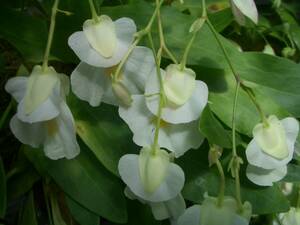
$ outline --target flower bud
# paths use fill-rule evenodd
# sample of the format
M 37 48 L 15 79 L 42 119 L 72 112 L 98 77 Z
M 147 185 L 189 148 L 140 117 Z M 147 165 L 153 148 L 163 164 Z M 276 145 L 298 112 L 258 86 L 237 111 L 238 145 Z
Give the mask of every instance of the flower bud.
M 117 38 L 116 34 L 115 25 L 114 23 L 109 16 L 103 15 L 98 18 L 99 22 L 92 19 L 88 20 L 85 21 L 83 25 L 83 31 L 90 45 L 103 56 L 103 57 L 108 58 L 112 57 L 116 49 L 117 45 Z
M 300 225 L 300 209 L 292 207 L 293 208 L 290 208 L 289 212 L 283 214 L 281 221 L 282 225 Z
M 272 115 L 267 119 L 268 124 L 266 125 L 261 123 L 255 126 L 253 130 L 253 135 L 256 142 L 262 150 L 263 151 L 269 155 L 275 158 L 280 160 L 285 158 L 287 157 L 289 153 L 287 144 L 285 131 L 284 128 L 281 123 L 276 116 Z
M 181 71 L 179 65 L 171 64 L 166 69 L 166 74 L 163 81 L 164 89 L 167 102 L 170 106 L 177 107 L 181 106 L 187 102 L 192 95 L 193 92 L 195 88 L 196 84 L 195 80 L 196 76 L 195 72 L 193 70 L 185 68 Z
M 32 113 L 36 108 L 49 98 L 52 92 L 54 87 L 56 86 L 60 79 L 57 73 L 53 67 L 47 67 L 45 71 L 43 71 L 42 67 L 38 65 L 34 67 L 32 72 L 28 80 L 25 96 L 25 113 L 28 114 Z
M 150 193 L 152 193 L 156 190 L 164 180 L 167 174 L 168 169 L 170 164 L 169 157 L 168 153 L 166 151 L 159 149 L 155 151 L 149 148 L 143 148 L 140 153 L 139 158 L 139 167 L 140 177 L 145 190 L 146 191 Z
M 205 22 L 205 18 L 201 18 L 203 17 L 196 19 L 192 25 L 191 26 L 189 30 L 190 33 L 198 32 L 202 27 L 203 26 Z
M 112 89 L 114 94 L 118 99 L 121 103 L 123 105 L 126 107 L 130 107 L 132 102 L 132 99 L 131 94 L 127 88 L 123 83 L 119 82 L 113 82 L 112 85 Z

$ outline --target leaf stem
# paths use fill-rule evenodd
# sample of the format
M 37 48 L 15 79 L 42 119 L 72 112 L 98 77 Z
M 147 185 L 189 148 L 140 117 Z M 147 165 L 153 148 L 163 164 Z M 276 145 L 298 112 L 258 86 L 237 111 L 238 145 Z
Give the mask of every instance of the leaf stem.
M 220 183 L 221 181 L 218 197 L 218 203 L 217 203 L 219 207 L 222 207 L 224 198 L 225 188 L 225 178 L 224 171 L 219 159 L 218 158 L 215 162 L 220 176 Z
M 59 0 L 55 0 L 54 4 L 53 4 L 51 17 L 50 28 L 49 28 L 47 44 L 45 52 L 43 61 L 42 70 L 45 71 L 47 69 L 48 65 L 48 63 L 50 51 L 52 44 L 54 32 L 56 20 L 57 8 L 58 8 Z
M 92 18 L 96 23 L 99 22 L 98 14 L 97 13 L 93 0 L 89 0 L 90 10 L 91 10 Z

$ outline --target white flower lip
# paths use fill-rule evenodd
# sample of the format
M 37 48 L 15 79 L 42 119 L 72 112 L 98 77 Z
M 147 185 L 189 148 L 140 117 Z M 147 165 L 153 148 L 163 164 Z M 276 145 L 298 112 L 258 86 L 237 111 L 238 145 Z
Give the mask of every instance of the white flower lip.
M 167 99 L 167 103 L 171 105 L 169 106 L 179 107 L 183 105 L 188 101 L 192 94 L 195 88 L 195 81 L 196 75 L 194 71 L 190 69 L 185 68 L 182 70 L 180 69 L 180 65 L 170 64 L 166 69 L 166 73 L 163 80 L 163 84 L 165 93 Z
M 208 98 L 208 88 L 206 84 L 202 81 L 196 80 L 195 88 L 191 96 L 187 102 L 183 105 L 179 107 L 175 108 L 165 106 L 162 111 L 162 119 L 165 121 L 173 124 L 186 123 L 196 120 L 200 117 L 201 113 L 206 105 Z M 159 103 L 159 96 L 152 94 L 159 93 L 160 87 L 158 78 L 155 70 L 153 70 L 146 83 L 145 91 L 145 95 L 148 96 L 152 95 L 151 97 L 147 97 L 146 102 L 148 109 L 155 115 L 157 115 Z M 164 79 L 166 75 L 164 70 L 161 70 L 161 74 L 163 79 Z
M 268 123 L 268 126 L 265 126 L 265 125 L 261 123 L 256 125 L 253 130 L 253 136 L 255 141 L 264 152 L 277 159 L 281 160 L 285 158 L 289 155 L 288 150 L 288 146 L 287 146 L 285 130 L 282 125 L 281 123 L 276 116 L 272 115 L 267 119 Z
M 125 155 L 120 159 L 118 167 L 119 173 L 122 179 L 134 194 L 140 198 L 144 199 L 145 201 L 152 202 L 158 202 L 167 201 L 177 196 L 180 192 L 183 187 L 185 178 L 184 179 L 184 174 L 181 168 L 174 163 L 170 163 L 166 176 L 164 180 L 154 193 L 150 193 L 145 191 L 140 177 L 139 170 L 139 156 L 134 154 Z
M 142 146 L 151 146 L 153 143 L 155 128 L 155 117 L 149 110 L 146 105 L 145 98 L 143 95 L 133 95 L 132 97 L 133 101 L 131 107 L 128 108 L 122 107 L 119 108 L 119 114 L 122 119 L 126 122 L 133 133 L 133 140 L 137 145 Z M 204 139 L 199 133 L 198 124 L 197 120 L 192 122 L 183 124 L 173 124 L 162 122 L 160 129 L 158 140 L 158 144 L 162 147 L 174 152 L 175 157 L 179 157 L 185 153 L 188 150 L 192 148 L 197 149 L 202 143 Z
M 117 98 L 113 92 L 112 87 L 112 80 L 109 73 L 108 75 L 107 73 L 114 70 L 114 68 L 102 68 L 91 66 L 85 62 L 81 62 L 71 74 L 71 82 L 72 90 L 79 99 L 89 102 L 92 107 L 99 106 L 101 102 L 118 106 L 120 102 Z M 131 94 L 143 94 L 145 86 L 146 78 L 151 72 L 155 68 L 155 64 L 153 54 L 150 49 L 145 47 L 137 46 L 130 55 L 121 72 L 120 82 L 126 87 Z
M 117 43 L 116 31 L 115 26 L 111 18 L 105 15 L 103 15 L 99 17 L 97 22 L 93 19 L 86 20 L 83 25 L 83 31 L 90 45 L 103 56 L 103 57 L 108 58 L 112 57 L 115 52 Z
M 90 65 L 97 67 L 104 67 L 106 68 L 111 67 L 119 63 L 129 48 L 134 39 L 134 33 L 136 33 L 136 26 L 133 20 L 129 18 L 124 17 L 117 20 L 113 22 L 115 29 L 116 39 L 115 48 L 114 44 L 110 44 L 108 49 L 116 48 L 112 51 L 105 49 L 108 46 L 99 46 L 97 41 L 97 45 L 94 40 L 92 42 L 94 46 L 98 46 L 96 48 L 101 49 L 102 53 L 104 48 L 105 56 L 102 55 L 102 54 L 92 47 L 83 31 L 76 32 L 72 34 L 69 38 L 68 43 L 71 48 L 79 58 L 82 61 Z M 110 25 L 106 25 L 106 30 L 110 29 Z M 110 35 L 111 36 L 113 32 L 109 30 Z M 105 42 L 109 42 L 111 40 L 105 40 Z M 97 37 L 101 35 L 98 32 Z M 88 36 L 91 36 L 91 32 L 90 32 Z M 97 38 L 93 37 L 92 39 Z M 110 57 L 106 57 L 110 55 Z

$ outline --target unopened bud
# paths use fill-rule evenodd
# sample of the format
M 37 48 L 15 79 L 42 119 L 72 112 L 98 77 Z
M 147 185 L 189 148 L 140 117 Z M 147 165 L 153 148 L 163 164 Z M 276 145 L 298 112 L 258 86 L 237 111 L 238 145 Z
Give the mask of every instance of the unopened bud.
M 203 26 L 205 22 L 206 19 L 202 17 L 197 19 L 196 19 L 192 25 L 191 26 L 189 30 L 190 33 L 198 32 Z
M 130 107 L 132 102 L 132 98 L 130 93 L 126 86 L 123 83 L 119 82 L 113 82 L 112 85 L 112 89 L 114 94 L 118 99 L 122 105 L 126 107 Z

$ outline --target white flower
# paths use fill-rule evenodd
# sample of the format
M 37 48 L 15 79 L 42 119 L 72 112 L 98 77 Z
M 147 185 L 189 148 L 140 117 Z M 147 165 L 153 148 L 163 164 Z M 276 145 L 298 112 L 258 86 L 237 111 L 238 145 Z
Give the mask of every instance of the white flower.
M 282 225 L 300 225 L 300 209 L 298 208 L 291 207 L 289 211 L 285 213 L 281 213 L 279 216 Z
M 71 75 L 71 82 L 72 90 L 79 99 L 86 101 L 88 101 L 91 106 L 99 106 L 102 101 L 109 104 L 118 105 L 123 103 L 120 100 L 120 96 L 116 95 L 112 87 L 112 78 L 111 76 L 115 69 L 116 68 L 104 68 L 94 67 L 82 62 L 81 62 L 73 72 Z M 152 51 L 148 48 L 144 47 L 136 47 L 130 55 L 121 72 L 121 76 L 118 82 L 122 84 L 130 94 L 140 94 L 144 93 L 146 78 L 155 67 L 155 63 Z
M 185 178 L 184 177 L 184 173 L 180 167 L 173 163 L 169 161 L 168 153 L 163 150 L 157 149 L 155 153 L 153 153 L 153 150 L 149 148 L 143 148 L 140 153 L 140 155 L 131 154 L 125 155 L 120 159 L 118 167 L 119 172 L 122 179 L 134 194 L 140 198 L 148 202 L 162 202 L 167 201 L 176 197 L 180 192 L 183 187 Z
M 207 85 L 203 82 L 195 79 L 195 73 L 190 69 L 185 68 L 182 70 L 180 70 L 179 65 L 175 65 L 171 64 L 166 69 L 166 71 L 162 70 L 161 71 L 166 98 L 166 104 L 162 111 L 162 119 L 167 122 L 175 124 L 183 123 L 187 123 L 199 119 L 200 115 L 207 103 L 208 97 L 208 89 Z M 156 71 L 153 71 L 146 83 L 145 95 L 151 97 L 147 97 L 146 105 L 152 113 L 156 115 L 158 111 L 159 103 L 159 95 L 153 95 L 159 92 L 160 86 Z
M 83 31 L 73 33 L 69 38 L 68 43 L 71 48 L 80 59 L 82 61 L 90 65 L 97 67 L 102 67 L 106 68 L 111 67 L 118 64 L 128 50 L 134 39 L 134 35 L 136 32 L 136 26 L 133 20 L 126 18 L 121 18 L 113 22 L 110 17 L 103 15 L 98 18 L 98 23 L 94 20 L 86 20 L 83 25 Z
M 16 77 L 9 80 L 4 88 L 12 95 L 18 103 L 17 113 L 12 118 L 10 122 L 10 128 L 18 140 L 35 148 L 36 148 L 43 144 L 45 155 L 52 159 L 57 159 L 65 157 L 69 159 L 73 158 L 78 155 L 80 150 L 76 138 L 74 120 L 70 110 L 67 105 L 64 98 L 68 91 L 67 77 L 65 75 L 56 73 L 53 67 L 49 67 L 46 71 L 42 71 L 41 66 L 36 66 L 29 78 L 27 77 Z M 33 97 L 34 94 L 42 96 L 37 96 Z M 51 89 L 48 85 L 53 87 Z M 47 76 L 53 76 L 51 78 Z
M 297 120 L 290 117 L 280 120 L 272 114 L 267 120 L 268 122 L 268 126 L 261 124 L 256 125 L 253 131 L 253 138 L 247 147 L 246 154 L 249 164 L 247 170 L 247 177 L 253 182 L 259 185 L 266 186 L 272 186 L 273 182 L 281 180 L 287 173 L 287 164 L 293 159 L 294 147 L 299 130 L 299 125 Z
M 167 219 L 174 220 L 178 219 L 178 217 L 184 213 L 186 206 L 185 202 L 181 194 L 179 194 L 174 198 L 167 201 L 161 202 L 148 202 L 142 199 L 137 196 L 131 191 L 129 187 L 126 187 L 124 192 L 127 197 L 132 200 L 138 199 L 140 202 L 144 204 L 148 204 L 151 208 L 152 212 L 153 215 L 156 220 L 163 220 Z
M 203 201 L 202 205 L 195 205 L 187 209 L 184 214 L 180 216 L 176 224 L 179 225 L 247 225 L 250 223 L 245 218 L 236 214 L 237 209 L 236 202 L 233 198 L 229 197 L 225 197 L 223 203 L 221 207 L 217 205 L 217 199 L 209 196 L 205 196 L 205 200 Z
M 241 25 L 245 25 L 245 18 L 244 16 L 248 17 L 251 20 L 256 24 L 258 23 L 258 13 L 254 0 L 232 0 L 230 1 L 233 14 L 237 22 Z
M 131 107 L 119 107 L 119 113 L 120 117 L 126 122 L 132 131 L 134 135 L 133 140 L 137 145 L 142 146 L 150 146 L 153 144 L 156 122 L 156 116 L 150 112 L 146 105 L 145 98 L 143 95 L 132 95 L 132 103 Z M 197 149 L 202 143 L 204 139 L 199 133 L 198 122 L 194 121 L 189 123 L 179 124 L 171 124 L 161 120 L 160 133 L 159 131 L 158 143 L 160 146 L 174 152 L 175 157 L 179 157 L 191 148 Z

